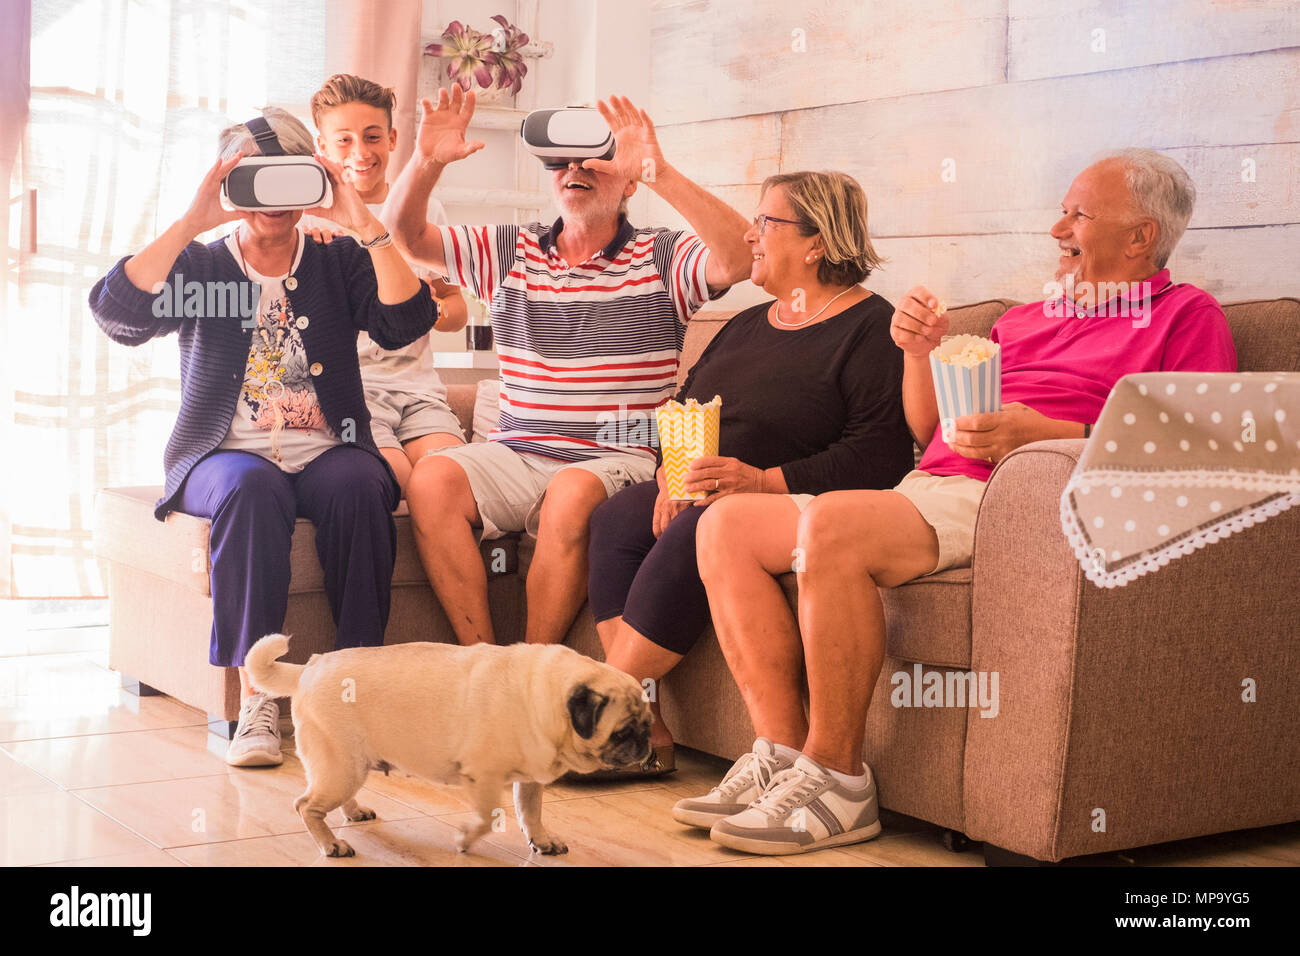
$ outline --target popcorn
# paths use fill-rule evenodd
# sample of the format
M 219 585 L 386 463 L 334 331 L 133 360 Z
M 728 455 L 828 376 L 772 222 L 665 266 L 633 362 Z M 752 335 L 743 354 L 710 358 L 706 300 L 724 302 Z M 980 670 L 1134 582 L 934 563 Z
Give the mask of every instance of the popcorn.
M 938 357 L 942 363 L 971 368 L 991 358 L 997 346 L 989 340 L 970 335 L 952 336 L 953 347 L 945 353 L 940 346 Z
M 952 442 L 956 418 L 972 414 L 1001 410 L 1001 367 L 1000 346 L 988 339 L 972 335 L 946 336 L 930 354 L 930 362 L 940 416 L 943 441 Z
M 703 404 L 690 397 L 685 404 L 671 400 L 657 408 L 655 414 L 668 493 L 673 500 L 697 500 L 707 497 L 707 492 L 685 492 L 683 488 L 686 473 L 696 458 L 718 455 L 721 397 L 716 395 L 711 401 Z

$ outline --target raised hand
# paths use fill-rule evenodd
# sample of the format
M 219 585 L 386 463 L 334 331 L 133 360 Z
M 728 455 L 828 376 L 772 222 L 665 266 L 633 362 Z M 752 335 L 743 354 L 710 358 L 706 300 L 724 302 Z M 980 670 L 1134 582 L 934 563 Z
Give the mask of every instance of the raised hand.
M 467 93 L 456 83 L 449 96 L 447 89 L 440 89 L 436 108 L 428 98 L 421 99 L 421 119 L 416 138 L 416 150 L 421 157 L 444 165 L 463 159 L 483 148 L 486 144 L 481 141 L 466 141 L 465 134 L 475 109 L 475 94 L 471 91 Z
M 237 154 L 224 161 L 219 158 L 209 169 L 202 180 L 190 207 L 182 218 L 191 238 L 225 223 L 240 218 L 241 212 L 228 210 L 221 205 L 220 198 L 222 182 L 244 156 Z
M 343 166 L 318 153 L 315 158 L 325 169 L 330 178 L 332 191 L 332 205 L 328 207 L 318 207 L 306 210 L 308 214 L 330 220 L 345 229 L 360 234 L 364 240 L 383 234 L 383 227 L 361 198 L 353 184 L 345 178 Z
M 583 162 L 583 168 L 639 182 L 651 183 L 668 168 L 658 141 L 653 123 L 644 110 L 637 108 L 627 97 L 611 96 L 608 102 L 598 101 L 597 108 L 614 133 L 616 144 L 615 156 L 610 160 L 590 159 Z
M 942 305 L 934 295 L 923 286 L 916 286 L 907 292 L 894 314 L 891 323 L 891 336 L 896 345 L 908 354 L 923 357 L 940 344 L 942 338 L 948 331 L 949 323 Z

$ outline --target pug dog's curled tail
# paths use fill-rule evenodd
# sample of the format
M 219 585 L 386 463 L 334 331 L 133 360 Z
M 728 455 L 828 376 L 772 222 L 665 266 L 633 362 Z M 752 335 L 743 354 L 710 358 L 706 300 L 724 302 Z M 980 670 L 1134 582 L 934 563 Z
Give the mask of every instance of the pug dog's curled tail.
M 284 663 L 276 660 L 288 651 L 289 637 L 276 633 L 265 636 L 256 642 L 246 655 L 245 664 L 253 684 L 258 688 L 275 697 L 292 697 L 297 691 L 301 673 L 304 669 L 303 665 Z

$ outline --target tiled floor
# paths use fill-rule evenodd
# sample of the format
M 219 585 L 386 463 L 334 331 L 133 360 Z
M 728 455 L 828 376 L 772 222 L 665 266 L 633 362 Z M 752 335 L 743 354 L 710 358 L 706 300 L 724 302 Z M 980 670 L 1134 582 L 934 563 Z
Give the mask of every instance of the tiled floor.
M 509 809 L 502 815 L 507 828 L 484 837 L 465 855 L 454 852 L 455 827 L 468 817 L 468 805 L 461 792 L 394 775 L 373 774 L 359 801 L 378 812 L 376 821 L 347 825 L 336 810 L 330 825 L 345 831 L 358 856 L 343 860 L 322 860 L 291 806 L 304 787 L 302 766 L 290 750 L 282 767 L 264 770 L 229 769 L 208 737 L 203 714 L 167 698 L 136 698 L 122 691 L 102 652 L 0 657 L 0 865 L 204 866 L 293 865 L 361 866 L 390 865 L 498 866 L 541 865 L 835 866 L 896 865 L 977 866 L 984 862 L 979 848 L 958 855 L 943 848 L 937 826 L 887 813 L 883 836 L 869 843 L 792 858 L 755 858 L 718 847 L 703 832 L 676 825 L 668 811 L 681 794 L 706 791 L 725 771 L 725 763 L 700 754 L 679 751 L 679 773 L 659 781 L 549 786 L 544 814 L 549 828 L 568 842 L 571 851 L 563 857 L 532 857 Z M 1300 865 L 1300 823 L 1151 847 L 1089 861 L 1114 865 Z

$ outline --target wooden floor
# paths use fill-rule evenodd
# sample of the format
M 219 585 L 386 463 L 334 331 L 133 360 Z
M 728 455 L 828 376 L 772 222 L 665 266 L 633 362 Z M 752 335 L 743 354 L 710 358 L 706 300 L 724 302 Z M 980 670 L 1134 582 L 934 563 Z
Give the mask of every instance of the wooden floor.
M 550 829 L 569 843 L 570 853 L 559 857 L 531 856 L 509 808 L 502 814 L 505 830 L 484 837 L 464 856 L 454 851 L 455 826 L 468 818 L 468 805 L 461 792 L 403 777 L 372 774 L 360 801 L 378 812 L 378 820 L 348 826 L 337 810 L 329 820 L 357 850 L 356 858 L 322 860 L 291 805 L 304 788 L 303 770 L 287 737 L 285 764 L 273 769 L 233 769 L 222 761 L 223 746 L 208 735 L 204 715 L 169 698 L 136 698 L 120 690 L 117 675 L 108 670 L 104 651 L 83 652 L 0 657 L 0 864 L 8 866 L 76 864 L 112 866 L 385 865 L 493 866 L 545 865 L 818 866 L 979 866 L 984 862 L 980 846 L 957 854 L 943 848 L 940 828 L 896 814 L 883 814 L 883 835 L 868 843 L 795 857 L 759 858 L 720 848 L 702 831 L 680 826 L 671 819 L 670 808 L 681 796 L 705 793 L 725 773 L 726 763 L 701 754 L 679 750 L 679 772 L 662 780 L 616 784 L 554 785 L 546 790 L 545 818 Z M 1109 854 L 1083 862 L 1111 865 L 1300 865 L 1300 823 Z

